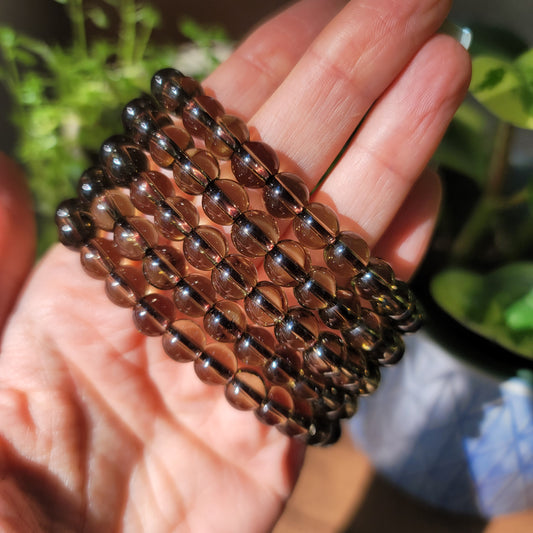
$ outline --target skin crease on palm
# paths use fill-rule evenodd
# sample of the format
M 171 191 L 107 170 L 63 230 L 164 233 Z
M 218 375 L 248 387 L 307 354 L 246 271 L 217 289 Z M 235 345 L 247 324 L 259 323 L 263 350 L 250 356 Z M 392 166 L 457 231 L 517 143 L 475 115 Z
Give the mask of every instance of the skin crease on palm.
M 0 363 L 0 531 L 124 531 L 267 532 L 277 520 L 294 485 L 303 460 L 304 446 L 259 423 L 251 413 L 236 411 L 226 403 L 222 389 L 201 384 L 191 365 L 177 364 L 164 355 L 158 338 L 146 338 L 134 330 L 129 310 L 117 308 L 107 300 L 101 283 L 83 274 L 77 254 L 56 245 L 31 271 L 34 235 L 28 196 L 20 186 L 20 170 L 4 156 L 0 158 L 0 255 L 2 259 L 0 320 L 4 323 Z M 203 85 L 231 112 L 249 120 L 252 132 L 277 150 L 285 170 L 297 172 L 313 188 L 365 114 L 365 120 L 344 156 L 314 197 L 337 209 L 343 229 L 356 231 L 366 238 L 376 254 L 392 262 L 399 278 L 409 279 L 422 257 L 436 219 L 440 195 L 439 178 L 425 167 L 465 93 L 471 72 L 468 55 L 452 38 L 436 33 L 450 9 L 449 0 L 303 0 L 277 15 L 255 31 Z

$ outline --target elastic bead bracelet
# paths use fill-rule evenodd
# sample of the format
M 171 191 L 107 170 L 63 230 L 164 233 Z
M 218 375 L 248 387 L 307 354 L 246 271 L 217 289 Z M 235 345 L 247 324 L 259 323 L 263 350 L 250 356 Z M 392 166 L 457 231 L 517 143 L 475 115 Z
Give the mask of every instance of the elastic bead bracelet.
M 401 334 L 417 330 L 423 318 L 410 287 L 396 278 L 388 262 L 372 257 L 364 240 L 353 232 L 342 231 L 332 208 L 313 201 L 305 182 L 297 175 L 281 171 L 278 157 L 271 147 L 251 138 L 244 121 L 227 113 L 217 100 L 205 94 L 199 83 L 171 68 L 156 72 L 152 80 L 152 97 L 137 98 L 125 106 L 122 116 L 126 135 L 115 135 L 101 144 L 100 165 L 86 170 L 79 180 L 77 198 L 62 202 L 55 213 L 61 243 L 80 252 L 82 268 L 91 276 L 104 281 L 107 295 L 116 305 L 132 309 L 134 326 L 146 336 L 161 336 L 164 353 L 178 362 L 192 362 L 197 375 L 205 383 L 223 385 L 228 403 L 241 410 L 253 410 L 259 420 L 309 444 L 327 445 L 336 441 L 340 434 L 339 420 L 355 415 L 359 396 L 372 393 L 380 382 L 380 367 L 397 363 L 405 353 Z M 247 189 L 261 190 L 262 205 L 252 205 Z M 293 236 L 283 237 L 277 220 L 290 222 Z M 318 261 L 315 250 L 322 250 L 322 260 Z

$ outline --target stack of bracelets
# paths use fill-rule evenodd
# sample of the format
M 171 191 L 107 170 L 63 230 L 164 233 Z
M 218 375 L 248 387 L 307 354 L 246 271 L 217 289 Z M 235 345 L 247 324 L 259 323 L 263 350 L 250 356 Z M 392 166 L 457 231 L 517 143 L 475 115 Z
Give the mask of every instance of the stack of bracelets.
M 91 276 L 105 281 L 106 294 L 116 305 L 132 308 L 135 327 L 146 336 L 161 336 L 164 351 L 176 362 L 193 362 L 198 377 L 205 383 L 223 385 L 228 403 L 240 410 L 252 410 L 263 423 L 276 426 L 282 433 L 314 445 L 332 444 L 340 437 L 340 420 L 356 413 L 358 397 L 373 392 L 380 382 L 380 367 L 400 361 L 404 351 L 403 333 L 414 332 L 423 320 L 412 292 L 404 282 L 397 280 L 388 262 L 371 257 L 366 241 L 351 231 L 340 231 L 337 216 L 329 206 L 310 201 L 310 192 L 303 180 L 295 174 L 280 171 L 277 154 L 263 142 L 250 140 L 248 128 L 240 118 L 226 114 L 220 102 L 205 95 L 199 83 L 174 69 L 163 69 L 152 78 L 152 94 L 129 102 L 122 114 L 126 135 L 111 136 L 100 148 L 100 165 L 85 171 L 78 184 L 78 197 L 62 202 L 55 213 L 61 243 L 80 252 L 83 269 Z M 292 222 L 292 238 L 280 239 L 279 218 Z M 251 208 L 248 189 L 259 189 L 262 197 L 260 208 Z

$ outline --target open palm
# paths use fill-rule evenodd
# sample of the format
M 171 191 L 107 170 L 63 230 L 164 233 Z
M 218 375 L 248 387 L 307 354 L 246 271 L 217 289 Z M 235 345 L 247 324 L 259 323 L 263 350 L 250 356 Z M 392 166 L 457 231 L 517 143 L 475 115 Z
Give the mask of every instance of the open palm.
M 158 339 L 145 337 L 134 330 L 129 312 L 108 302 L 101 283 L 84 275 L 77 255 L 58 246 L 52 249 L 22 286 L 31 261 L 32 237 L 27 199 L 17 182 L 18 172 L 4 157 L 0 161 L 0 179 L 8 202 L 0 203 L 0 215 L 3 301 L 0 320 L 5 320 L 0 363 L 0 526 L 3 531 L 243 531 L 267 531 L 275 523 L 293 486 L 303 458 L 304 446 L 259 423 L 252 414 L 236 411 L 227 404 L 221 389 L 200 383 L 191 365 L 176 363 L 165 356 Z M 401 279 L 409 277 L 420 260 L 430 236 L 439 203 L 439 179 L 425 167 L 463 95 L 469 79 L 468 57 L 455 41 L 435 33 L 446 16 L 450 2 L 433 0 L 383 0 L 361 1 L 303 0 L 263 25 L 204 84 L 224 104 L 228 112 L 242 116 L 280 154 L 284 170 L 297 172 L 312 188 L 323 175 L 365 114 L 365 120 L 349 147 L 315 197 L 337 209 L 343 228 L 361 233 L 377 254 L 391 261 Z M 8 318 L 8 310 L 18 294 L 18 303 Z

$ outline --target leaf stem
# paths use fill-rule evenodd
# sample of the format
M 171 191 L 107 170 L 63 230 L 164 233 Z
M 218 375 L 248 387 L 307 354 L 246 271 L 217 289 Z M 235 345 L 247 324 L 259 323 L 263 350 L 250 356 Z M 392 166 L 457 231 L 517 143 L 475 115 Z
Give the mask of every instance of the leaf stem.
M 121 0 L 119 12 L 120 18 L 119 41 L 119 57 L 124 65 L 130 65 L 134 62 L 136 33 L 136 6 L 134 0 Z
M 81 57 L 87 57 L 87 41 L 85 25 L 85 18 L 84 13 L 83 0 L 71 0 L 69 3 L 69 13 L 73 27 L 73 33 L 74 49 L 79 53 Z

